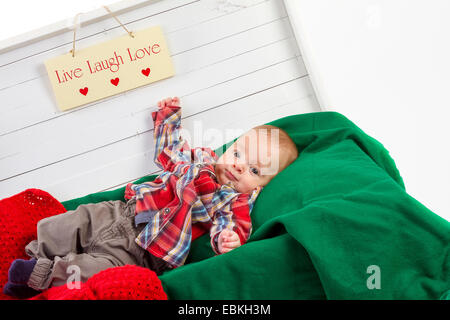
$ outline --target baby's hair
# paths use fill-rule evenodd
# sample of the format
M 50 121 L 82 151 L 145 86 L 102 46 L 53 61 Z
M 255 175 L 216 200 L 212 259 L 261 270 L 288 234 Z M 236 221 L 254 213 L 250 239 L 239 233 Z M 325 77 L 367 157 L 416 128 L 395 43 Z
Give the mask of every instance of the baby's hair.
M 283 167 L 285 168 L 297 159 L 298 155 L 298 150 L 294 142 L 291 138 L 286 131 L 278 127 L 272 125 L 268 125 L 261 125 L 251 128 L 255 130 L 262 129 L 266 129 L 269 136 L 270 136 L 272 130 L 278 130 L 279 144 L 280 149 L 287 155 L 287 163 Z

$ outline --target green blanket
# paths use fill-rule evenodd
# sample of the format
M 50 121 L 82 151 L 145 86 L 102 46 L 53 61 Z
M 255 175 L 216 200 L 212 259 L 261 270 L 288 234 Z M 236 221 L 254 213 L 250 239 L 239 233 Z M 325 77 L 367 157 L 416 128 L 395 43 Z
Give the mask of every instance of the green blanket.
M 300 153 L 299 158 L 266 186 L 257 200 L 252 213 L 253 233 L 248 243 L 224 255 L 215 256 L 209 244 L 209 236 L 205 235 L 194 241 L 186 265 L 165 273 L 160 278 L 170 299 L 447 299 L 450 295 L 450 223 L 432 212 L 406 193 L 402 178 L 387 150 L 341 114 L 333 112 L 324 112 L 290 116 L 269 123 L 286 130 L 298 146 Z M 124 187 L 116 190 L 94 194 L 62 203 L 69 210 L 74 209 L 80 204 L 123 199 Z M 152 181 L 155 175 L 142 178 L 136 182 Z

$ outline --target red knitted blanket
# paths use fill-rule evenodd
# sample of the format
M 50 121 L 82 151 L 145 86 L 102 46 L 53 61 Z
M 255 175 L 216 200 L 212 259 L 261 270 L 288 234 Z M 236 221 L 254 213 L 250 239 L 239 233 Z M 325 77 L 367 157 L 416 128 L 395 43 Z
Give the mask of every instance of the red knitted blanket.
M 19 258 L 26 259 L 28 258 L 24 251 L 25 246 L 36 237 L 36 226 L 38 221 L 46 217 L 66 212 L 64 206 L 47 192 L 37 189 L 28 189 L 18 194 L 0 201 L 0 283 L 2 290 L 7 280 L 9 267 L 12 261 Z M 159 300 L 167 300 L 167 296 L 164 292 L 160 281 L 154 272 L 142 267 L 127 265 L 127 266 L 111 268 L 98 273 L 84 283 L 72 283 L 58 287 L 53 287 L 31 299 L 47 299 L 51 300 L 62 299 L 91 300 L 99 299 L 106 300 L 132 299 Z M 3 290 L 0 294 L 0 299 L 13 299 L 4 294 Z

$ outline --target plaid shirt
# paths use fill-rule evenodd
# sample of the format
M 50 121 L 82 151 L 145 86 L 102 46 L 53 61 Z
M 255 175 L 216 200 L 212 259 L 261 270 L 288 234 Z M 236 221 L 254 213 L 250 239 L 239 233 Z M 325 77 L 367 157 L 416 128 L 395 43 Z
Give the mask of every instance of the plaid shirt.
M 218 158 L 214 151 L 208 148 L 198 148 L 190 149 L 188 143 L 178 135 L 181 127 L 181 108 L 176 106 L 168 106 L 152 113 L 154 123 L 155 163 L 164 171 L 154 181 L 141 184 L 127 184 L 125 192 L 125 199 L 136 198 L 135 224 L 148 223 L 136 239 L 136 243 L 154 255 L 166 261 L 174 267 L 182 265 L 186 259 L 190 249 L 193 227 L 199 227 L 204 230 L 209 230 L 211 239 L 211 245 L 215 253 L 219 254 L 217 243 L 218 236 L 222 230 L 227 229 L 235 231 L 239 236 L 241 243 L 245 243 L 250 235 L 252 227 L 250 213 L 261 188 L 255 188 L 251 194 L 239 193 L 228 185 L 220 185 L 215 177 L 214 166 Z

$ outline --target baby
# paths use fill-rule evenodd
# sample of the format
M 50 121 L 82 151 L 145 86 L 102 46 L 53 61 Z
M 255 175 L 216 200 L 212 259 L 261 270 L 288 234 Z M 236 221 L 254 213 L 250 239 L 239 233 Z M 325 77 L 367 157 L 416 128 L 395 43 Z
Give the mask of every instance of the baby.
M 204 233 L 209 232 L 212 250 L 217 254 L 223 254 L 244 244 L 250 236 L 252 226 L 250 216 L 253 205 L 262 188 L 276 175 L 294 161 L 298 155 L 297 147 L 285 131 L 273 126 L 264 125 L 254 128 L 237 139 L 220 158 L 209 148 L 190 148 L 188 144 L 180 135 L 181 111 L 179 100 L 176 96 L 158 102 L 158 110 L 152 113 L 154 124 L 155 162 L 163 171 L 154 181 L 141 184 L 127 184 L 124 197 L 128 201 L 107 201 L 94 204 L 81 205 L 75 210 L 40 220 L 37 226 L 37 239 L 29 243 L 25 249 L 31 260 L 16 259 L 10 266 L 7 283 L 4 288 L 4 293 L 21 298 L 30 297 L 52 286 L 64 285 L 75 273 L 82 282 L 100 271 L 111 267 L 132 264 L 149 268 L 159 275 L 165 271 L 183 265 L 189 252 L 191 241 Z

